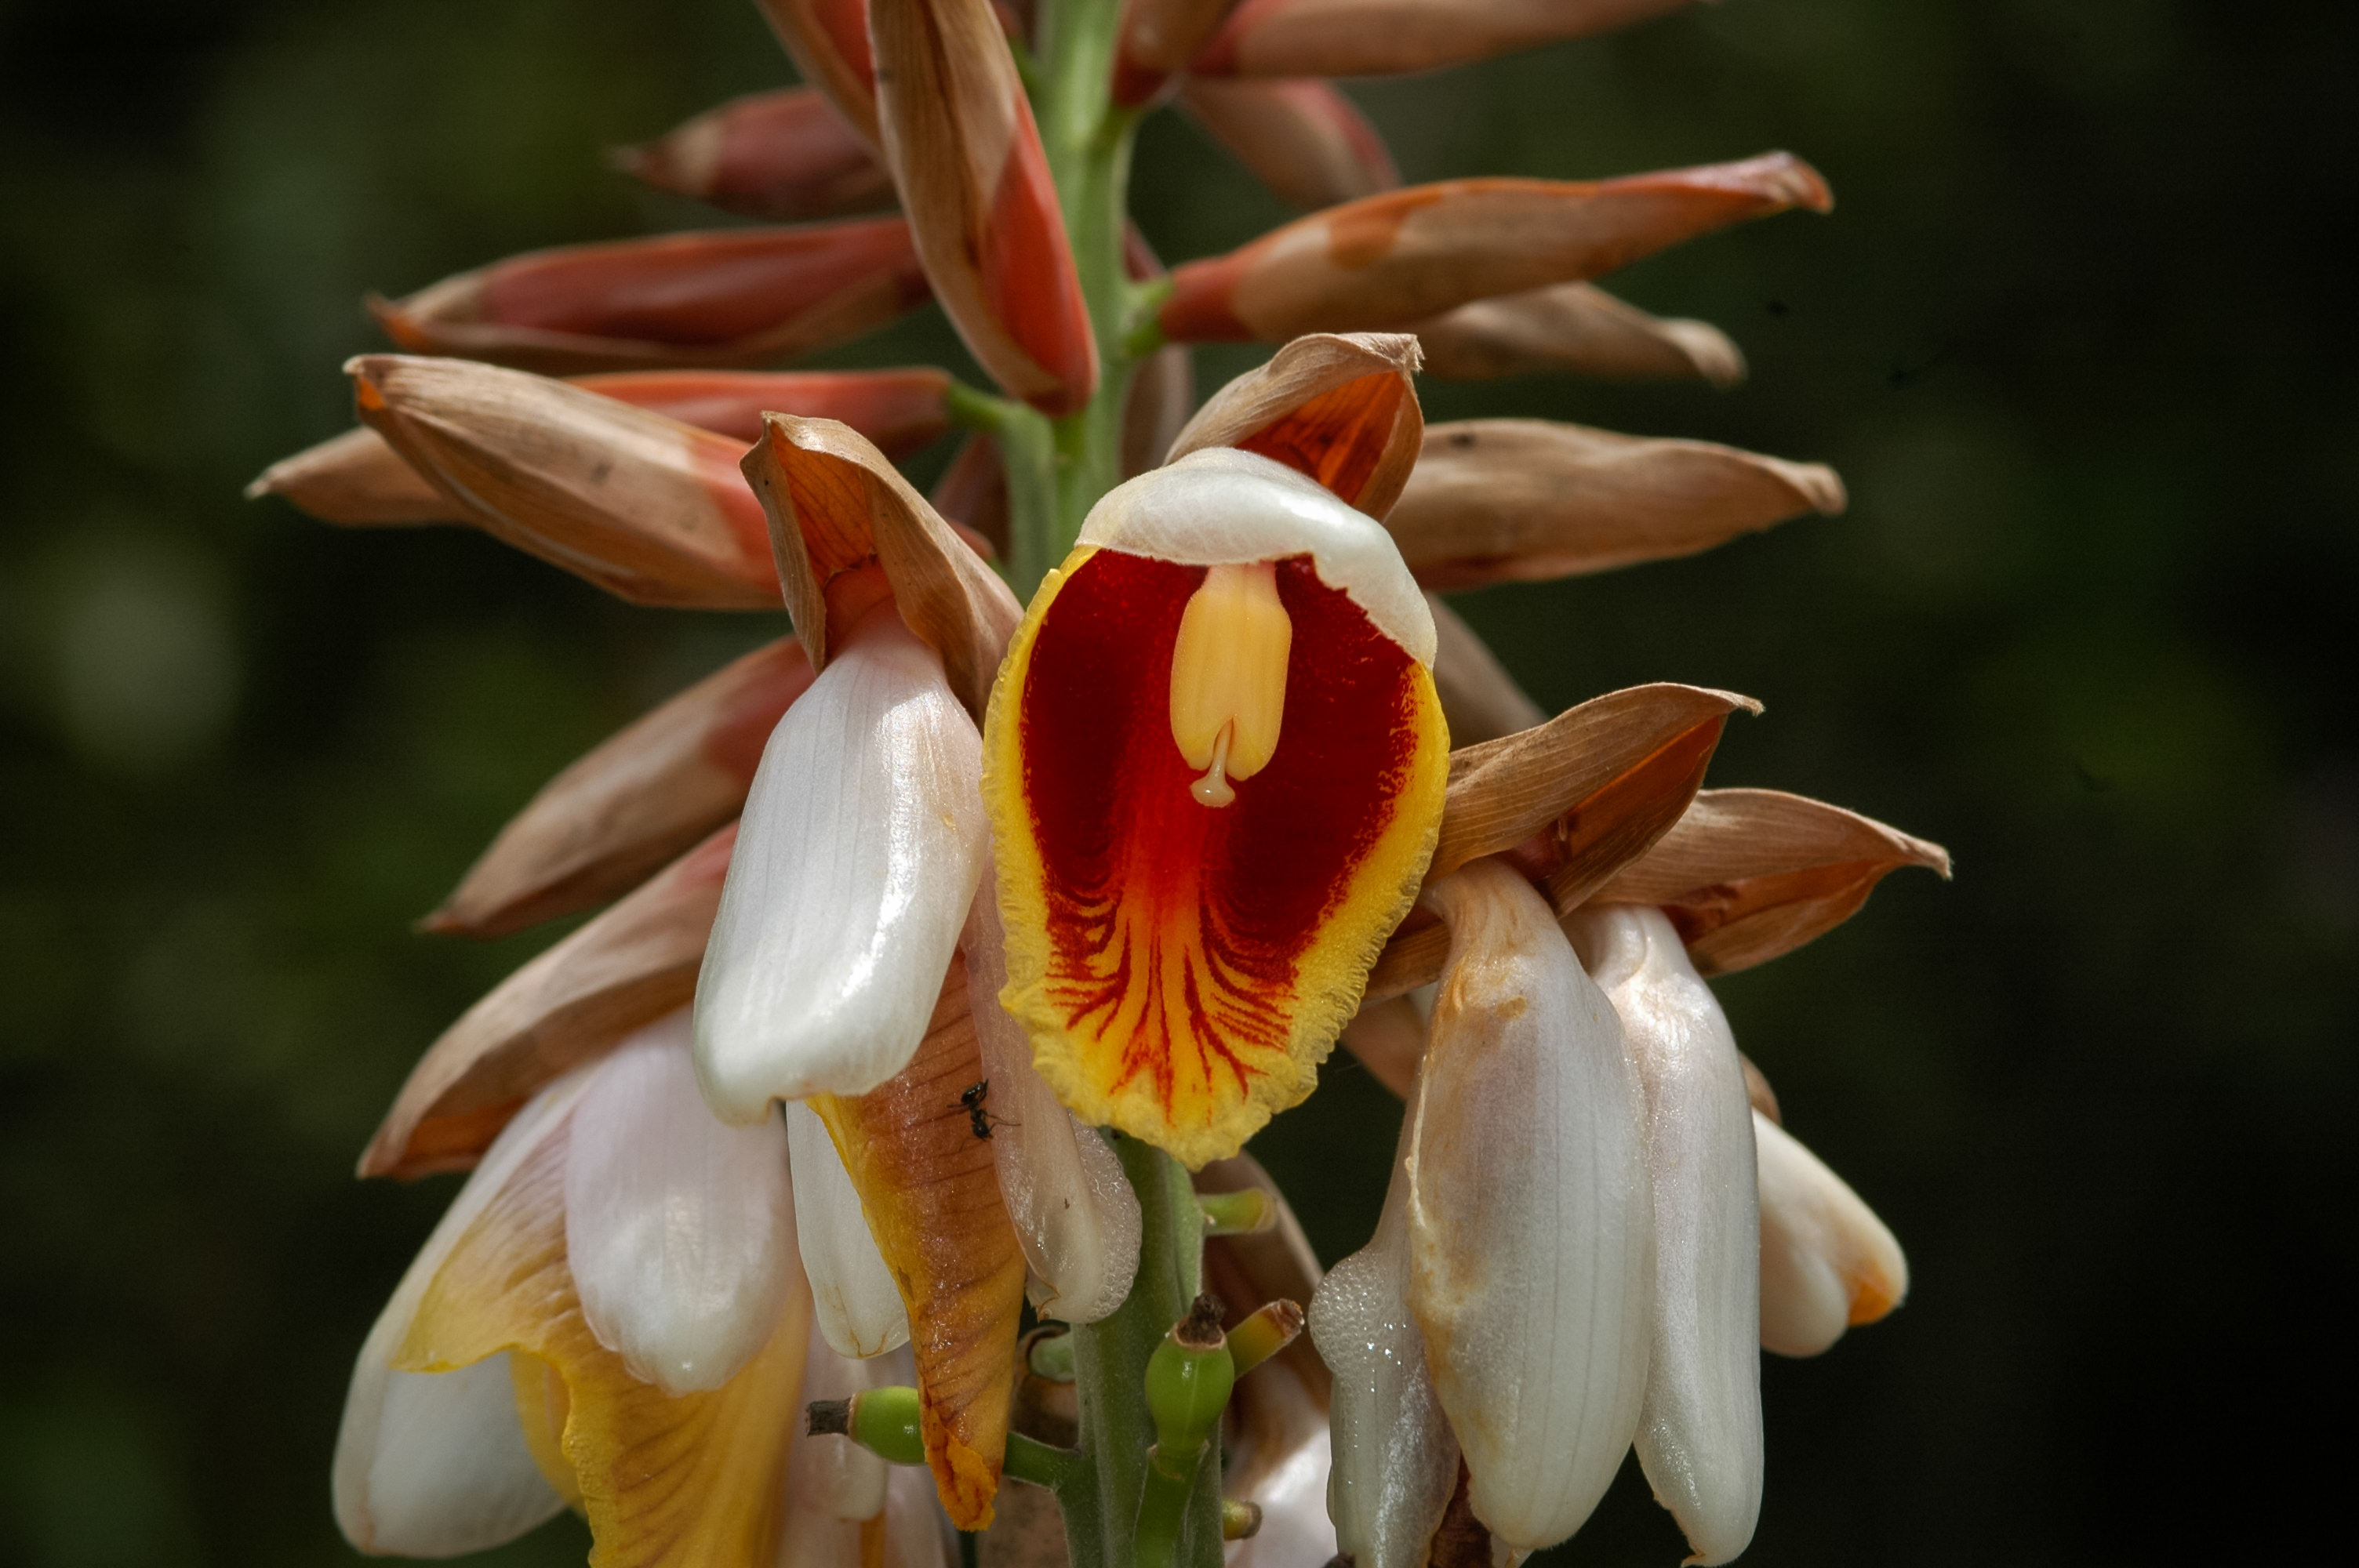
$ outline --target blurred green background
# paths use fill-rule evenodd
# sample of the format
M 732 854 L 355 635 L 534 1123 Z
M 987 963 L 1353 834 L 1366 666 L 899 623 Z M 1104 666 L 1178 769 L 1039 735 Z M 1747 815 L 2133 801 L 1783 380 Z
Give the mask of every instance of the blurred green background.
M 1910 1250 L 1913 1299 L 1818 1362 L 1768 1365 L 1769 1496 L 1750 1563 L 2095 1563 L 2252 1558 L 2324 1545 L 2352 1368 L 2354 1025 L 2359 983 L 2359 761 L 2332 651 L 2352 642 L 2359 480 L 2350 251 L 2328 225 L 2354 209 L 2359 24 L 2349 6 L 2264 0 L 1730 0 L 1629 32 L 1431 78 L 1355 87 L 1412 179 L 1484 171 L 1582 178 L 1793 147 L 1826 171 L 1842 205 L 1706 239 L 1628 271 L 1614 286 L 1649 308 L 1722 323 L 1754 362 L 1739 391 L 1533 382 L 1424 387 L 1430 417 L 1514 412 L 1721 440 L 1840 467 L 1855 504 L 1688 562 L 1470 597 L 1463 607 L 1548 705 L 1654 677 L 1740 688 L 1769 707 L 1730 730 L 1712 779 L 1817 794 L 1948 844 L 1958 880 L 1897 875 L 1850 926 L 1720 991 L 1798 1130 L 1882 1211 Z M 0 0 L 0 1562 L 49 1565 L 342 1563 L 325 1479 L 350 1356 L 451 1186 L 357 1185 L 350 1163 L 411 1060 L 451 1018 L 554 933 L 465 946 L 407 932 L 547 775 L 651 702 L 775 630 L 769 620 L 634 611 L 468 531 L 339 533 L 238 492 L 265 463 L 350 423 L 342 357 L 378 345 L 357 304 L 525 247 L 714 222 L 606 172 L 599 151 L 790 73 L 745 0 L 629 5 L 615 0 Z M 1339 1063 L 1323 1094 L 1256 1141 L 1331 1261 L 1366 1236 L 1398 1112 L 1361 1072 Z M 1287 215 L 1169 115 L 1144 135 L 1139 220 L 1167 258 L 1225 248 Z M 1563 1562 L 1669 1564 L 1681 1549 L 1632 1470 Z M 831 362 L 962 360 L 931 315 Z M 584 1537 L 562 1522 L 499 1555 L 506 1563 L 578 1562 Z M 1199 363 L 1206 386 L 1256 357 L 1223 349 Z

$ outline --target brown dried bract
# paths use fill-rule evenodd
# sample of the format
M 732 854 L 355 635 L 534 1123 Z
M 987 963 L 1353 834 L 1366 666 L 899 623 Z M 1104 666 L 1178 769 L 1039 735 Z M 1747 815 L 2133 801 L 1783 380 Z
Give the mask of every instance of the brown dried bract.
M 1434 426 L 1427 430 L 1420 457 L 1387 524 L 1409 567 L 1423 584 L 1448 590 L 1508 580 L 1541 580 L 1690 555 L 1805 513 L 1837 514 L 1846 505 L 1843 482 L 1824 465 L 1796 463 L 1702 441 L 1640 438 L 1537 419 L 1486 419 Z
M 462 521 L 462 508 L 417 473 L 375 430 L 361 426 L 275 462 L 245 488 L 247 500 L 276 493 L 314 518 L 348 526 L 407 526 Z
M 1424 425 L 1412 381 L 1420 362 L 1416 341 L 1406 335 L 1313 333 L 1288 341 L 1268 362 L 1234 379 L 1212 396 L 1183 427 L 1164 460 L 1168 462 L 1205 448 L 1230 447 L 1259 453 L 1306 473 L 1357 509 L 1380 519 L 1392 508 L 1416 463 Z
M 1473 380 L 1539 373 L 1568 373 L 1611 380 L 1698 379 L 1723 390 L 1742 381 L 1747 370 L 1741 350 L 1717 328 L 1700 320 L 1658 318 L 1587 283 L 1574 282 L 1468 304 L 1412 327 L 1426 351 L 1428 373 L 1445 379 Z
M 469 523 L 636 603 L 713 609 L 774 608 L 780 602 L 762 511 L 736 471 L 739 445 L 722 437 L 548 377 L 459 360 L 372 354 L 347 362 L 360 416 L 415 470 L 444 492 Z
M 1680 932 L 1700 973 L 1709 976 L 1751 968 L 1805 944 L 1856 913 L 1883 875 L 1905 866 L 1923 866 L 1947 879 L 1951 868 L 1946 849 L 1862 816 L 1816 800 L 1775 791 L 1734 788 L 1699 794 L 1679 823 L 1640 859 L 1622 869 L 1593 895 L 1601 900 L 1658 904 Z
M 740 812 L 768 736 L 791 702 L 808 687 L 814 675 L 796 639 L 787 637 L 745 655 L 666 701 L 581 758 L 550 781 L 503 830 L 440 908 L 420 923 L 425 930 L 490 938 L 617 898 Z
M 888 207 L 895 200 L 891 178 L 867 141 L 844 120 L 824 93 L 808 86 L 743 95 L 693 117 L 648 144 L 615 149 L 612 157 L 616 167 L 655 188 L 704 201 L 726 211 L 761 219 L 788 221 L 824 218 Z
M 1023 613 L 1012 592 L 872 444 L 839 422 L 772 415 L 761 441 L 744 458 L 744 472 L 769 519 L 770 537 L 788 607 L 814 669 L 824 669 L 830 640 L 850 629 L 830 622 L 829 586 L 873 561 L 880 565 L 904 622 L 940 654 L 951 688 L 980 723 L 1006 647 Z
M 470 1009 L 431 1046 L 414 1069 L 358 1163 L 360 1175 L 409 1177 L 471 1167 L 523 1103 L 543 1085 L 691 1000 L 737 831 L 733 823 L 609 909 L 520 968 Z

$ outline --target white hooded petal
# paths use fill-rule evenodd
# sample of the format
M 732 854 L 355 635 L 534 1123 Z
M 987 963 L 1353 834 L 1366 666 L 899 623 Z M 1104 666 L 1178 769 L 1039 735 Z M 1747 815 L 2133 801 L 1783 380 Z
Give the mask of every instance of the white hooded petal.
M 1321 1356 L 1335 1376 L 1331 1397 L 1332 1468 L 1326 1493 L 1337 1549 L 1363 1568 L 1421 1568 L 1456 1485 L 1461 1449 L 1434 1388 L 1424 1336 L 1409 1308 L 1408 1185 L 1405 1161 L 1412 1127 L 1405 1117 L 1391 1181 L 1377 1228 L 1367 1246 L 1341 1260 L 1321 1281 L 1308 1309 L 1309 1327 Z
M 808 1351 L 800 1399 L 791 1416 L 798 1433 L 790 1454 L 787 1481 L 789 1507 L 853 1523 L 875 1519 L 886 1507 L 888 1465 L 880 1457 L 852 1441 L 802 1435 L 802 1412 L 812 1401 L 843 1400 L 875 1388 L 915 1383 L 914 1358 L 906 1347 L 865 1360 L 842 1356 L 829 1346 L 815 1321 Z
M 449 1374 L 397 1373 L 389 1368 L 431 1282 L 459 1239 L 543 1140 L 564 1123 L 595 1072 L 594 1065 L 577 1069 L 545 1087 L 503 1130 L 429 1237 L 363 1345 L 350 1384 L 332 1473 L 332 1498 L 340 1528 L 356 1549 L 376 1554 L 445 1557 L 490 1548 L 517 1536 L 557 1512 L 564 1503 L 541 1475 L 523 1440 L 506 1354 Z
M 1756 1111 L 1753 1127 L 1757 1149 L 1760 1210 L 1760 1340 L 1764 1348 L 1785 1356 L 1815 1356 L 1832 1346 L 1850 1325 L 1877 1319 L 1905 1298 L 1908 1288 L 1907 1260 L 1892 1233 L 1847 1184 L 1781 1127 Z
M 909 1327 L 905 1304 L 871 1233 L 857 1193 L 825 1126 L 809 1106 L 796 1100 L 784 1107 L 792 1173 L 796 1229 L 803 1266 L 814 1296 L 816 1321 L 828 1345 L 840 1356 L 860 1358 L 874 1357 L 909 1341 Z
M 885 1513 L 886 1531 L 882 1562 L 877 1568 L 951 1568 L 960 1561 L 959 1539 L 939 1500 L 933 1477 L 924 1466 L 889 1466 Z
M 1136 1273 L 1142 1235 L 1142 1210 L 1117 1158 L 1097 1132 L 1072 1117 L 1037 1072 L 1026 1028 L 1000 1007 L 998 997 L 1008 978 L 995 885 L 987 865 L 982 893 L 974 900 L 963 944 L 971 1002 L 988 1091 L 984 1102 L 1000 1188 L 1033 1279 L 1029 1293 L 1039 1314 L 1077 1325 L 1098 1322 L 1121 1305 Z
M 1552 1545 L 1573 1533 L 1605 1492 L 1636 1430 L 1647 1365 L 1647 1309 L 1652 1271 L 1652 1220 L 1638 1079 L 1612 1004 L 1583 971 L 1548 906 L 1523 879 L 1495 860 L 1479 860 L 1428 889 L 1427 897 L 1450 925 L 1451 938 L 1414 1108 L 1408 1161 L 1412 1309 L 1427 1340 L 1437 1391 L 1465 1451 L 1473 1510 L 1506 1546 L 1519 1551 Z
M 1752 1115 L 1742 1061 L 1725 1017 L 1668 918 L 1654 906 L 1610 903 L 1579 910 L 1567 927 L 1585 968 L 1613 1002 L 1636 1065 L 1647 1107 L 1647 1152 L 1655 1221 L 1655 1264 L 1647 1382 L 1635 1445 L 1656 1498 L 1677 1518 L 1699 1564 L 1726 1563 L 1749 1544 L 1759 1510 L 1764 1469 L 1758 1377 L 1760 1249 Z
M 905 1067 L 921 1041 L 979 879 L 988 830 L 981 797 L 981 736 L 946 683 L 939 655 L 908 631 L 888 607 L 864 621 L 774 730 L 753 784 L 698 987 L 695 1010 L 696 1065 L 707 1099 L 726 1121 L 759 1121 L 772 1099 L 868 1092 Z
M 1236 1396 L 1252 1406 L 1247 1426 L 1266 1447 L 1225 1454 L 1224 1493 L 1261 1507 L 1262 1522 L 1255 1536 L 1227 1544 L 1225 1568 L 1310 1568 L 1329 1563 L 1342 1548 L 1328 1509 L 1332 1448 L 1327 1418 L 1300 1378 L 1282 1357 L 1262 1364 Z
M 745 1128 L 718 1122 L 699 1092 L 691 1059 L 689 1014 L 684 1009 L 635 1033 L 602 1063 L 574 1114 L 565 1169 L 566 1237 L 570 1266 L 587 1322 L 601 1344 L 620 1355 L 632 1375 L 675 1395 L 720 1388 L 766 1343 L 799 1273 L 784 1128 L 775 1116 Z

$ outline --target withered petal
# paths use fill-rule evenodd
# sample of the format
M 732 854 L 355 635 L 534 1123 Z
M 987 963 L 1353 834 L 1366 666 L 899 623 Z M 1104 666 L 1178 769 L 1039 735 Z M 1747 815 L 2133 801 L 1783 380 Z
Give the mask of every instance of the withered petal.
M 1314 333 L 1289 341 L 1267 363 L 1242 374 L 1222 388 L 1182 427 L 1164 460 L 1167 463 L 1205 448 L 1228 447 L 1256 452 L 1308 474 L 1355 509 L 1382 520 L 1394 504 L 1418 460 L 1425 425 L 1412 380 L 1420 362 L 1415 339 L 1403 335 Z

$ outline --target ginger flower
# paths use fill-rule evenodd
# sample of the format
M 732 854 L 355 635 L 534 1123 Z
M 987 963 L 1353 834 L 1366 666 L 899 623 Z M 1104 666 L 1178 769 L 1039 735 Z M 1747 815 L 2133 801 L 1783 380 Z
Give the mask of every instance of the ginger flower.
M 1158 1568 L 1226 1550 L 1250 1568 L 1484 1564 L 1573 1533 L 1632 1446 L 1701 1563 L 1727 1562 L 1751 1540 L 1763 1484 L 1758 1351 L 1814 1355 L 1904 1297 L 1906 1262 L 1866 1204 L 1785 1130 L 1705 982 L 1799 946 L 1851 915 L 1891 869 L 1948 866 L 1939 848 L 1817 801 L 1701 784 L 1738 694 L 1662 682 L 1543 714 L 1437 593 L 1678 557 L 1845 500 L 1830 470 L 1705 443 L 1508 418 L 1426 426 L 1415 378 L 1547 373 L 1736 382 L 1743 356 L 1717 329 L 1637 311 L 1592 281 L 1661 247 L 1832 197 L 1789 154 L 1597 180 L 1462 178 L 1403 189 L 1380 136 L 1326 77 L 1432 70 L 1641 18 L 1677 0 L 1533 5 L 1441 0 L 760 0 L 805 84 L 723 104 L 615 159 L 647 182 L 766 222 L 501 259 L 371 308 L 400 351 L 350 362 L 359 427 L 271 467 L 254 486 L 347 526 L 467 524 L 645 606 L 787 611 L 795 629 L 690 686 L 560 773 L 497 838 L 425 925 L 483 937 L 598 911 L 484 998 L 428 1050 L 361 1160 L 364 1175 L 471 1173 L 361 1350 L 333 1468 L 338 1522 L 363 1551 L 441 1556 L 496 1544 L 569 1506 L 589 1519 L 595 1563 L 948 1567 L 962 1529 L 1015 1560 Z M 1408 1103 L 1378 1232 L 1325 1278 L 1245 1141 L 1308 1094 L 1339 1041 Z M 1164 268 L 1127 222 L 1125 179 L 1136 121 L 1174 103 L 1306 215 L 1234 251 Z M 933 370 L 777 370 L 932 301 L 995 389 Z M 1274 354 L 1196 407 L 1187 343 L 1265 340 Z M 965 439 L 929 498 L 897 466 L 956 427 Z

